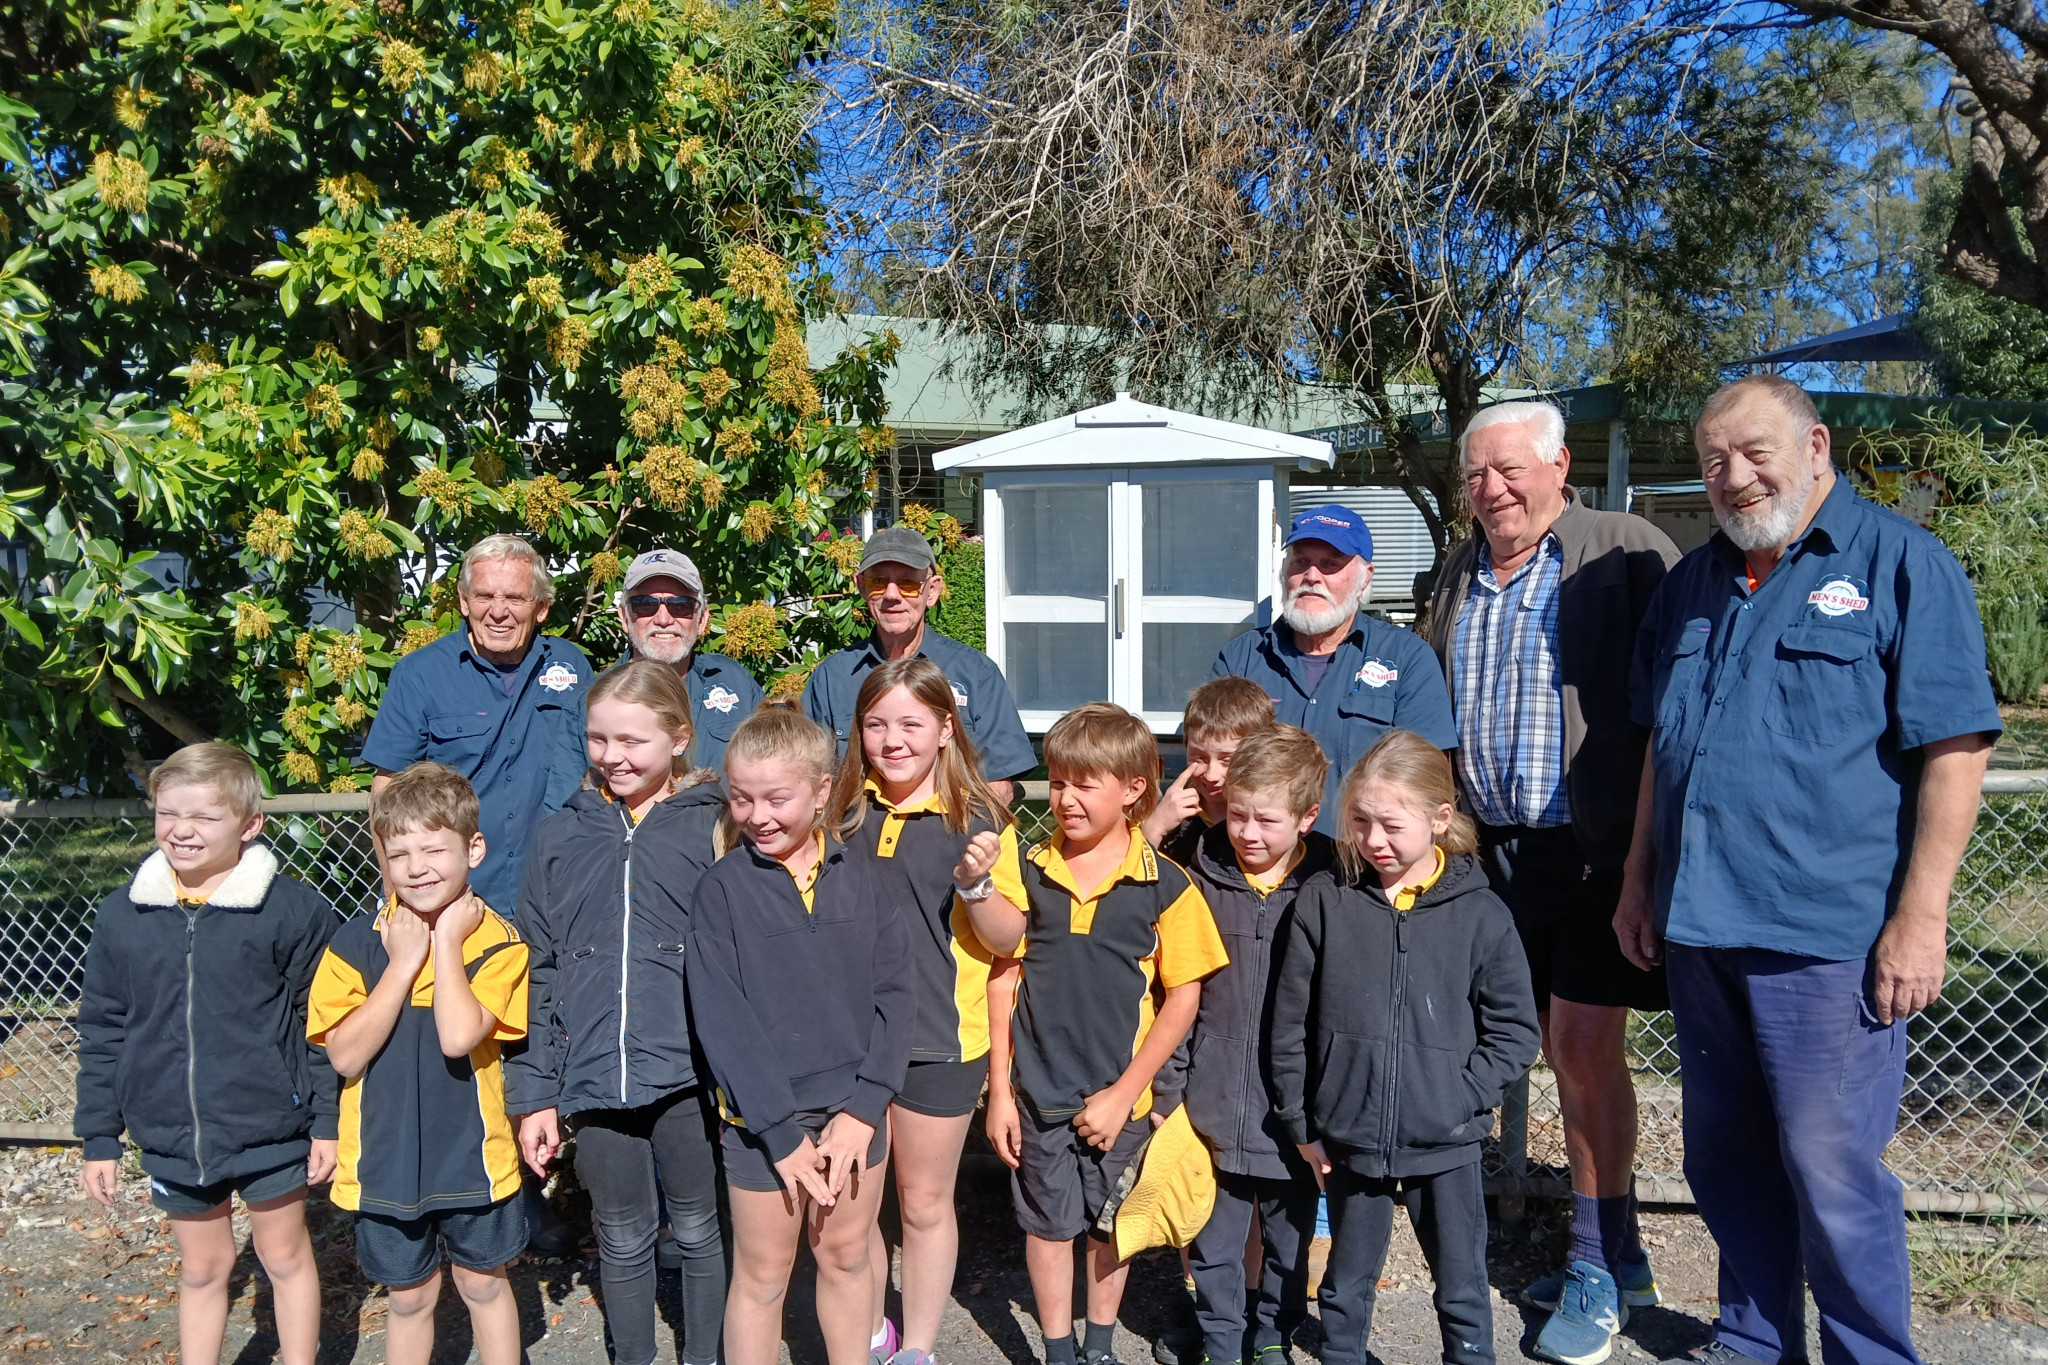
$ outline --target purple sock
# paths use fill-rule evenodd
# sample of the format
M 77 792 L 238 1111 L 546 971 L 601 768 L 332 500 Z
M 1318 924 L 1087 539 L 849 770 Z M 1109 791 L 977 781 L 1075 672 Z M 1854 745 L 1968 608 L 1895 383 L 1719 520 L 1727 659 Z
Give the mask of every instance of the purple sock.
M 1568 1261 L 1583 1261 L 1603 1270 L 1609 1269 L 1609 1262 L 1603 1245 L 1602 1226 L 1603 1205 L 1609 1201 L 1574 1191 L 1572 1197 L 1573 1206 L 1571 1247 L 1568 1257 Z

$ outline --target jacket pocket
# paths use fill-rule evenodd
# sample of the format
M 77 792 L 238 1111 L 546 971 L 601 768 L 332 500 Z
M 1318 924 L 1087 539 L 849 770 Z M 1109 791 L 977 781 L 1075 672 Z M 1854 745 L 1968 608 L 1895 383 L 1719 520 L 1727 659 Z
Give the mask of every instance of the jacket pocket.
M 1842 627 L 1799 625 L 1786 629 L 1779 638 L 1772 667 L 1772 684 L 1763 718 L 1765 726 L 1776 734 L 1811 744 L 1834 745 L 1850 738 L 1863 728 L 1874 735 L 1882 728 L 1882 695 L 1869 695 L 1875 667 L 1873 636 Z
M 1380 1065 L 1384 1044 L 1377 1040 L 1341 1033 L 1331 1033 L 1325 1038 L 1317 1067 L 1310 1110 L 1312 1137 L 1332 1140 L 1359 1151 L 1380 1149 Z
M 1397 1146 L 1407 1149 L 1428 1149 L 1459 1145 L 1476 1140 L 1485 1131 L 1478 1126 L 1479 1110 L 1464 1070 L 1465 1056 L 1451 1050 L 1403 1043 L 1395 1123 Z

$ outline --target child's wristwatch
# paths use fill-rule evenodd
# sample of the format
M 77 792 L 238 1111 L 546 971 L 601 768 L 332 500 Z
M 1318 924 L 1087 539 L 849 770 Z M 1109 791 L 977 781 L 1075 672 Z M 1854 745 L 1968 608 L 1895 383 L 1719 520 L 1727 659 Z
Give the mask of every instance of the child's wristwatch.
M 962 900 L 977 902 L 988 898 L 994 891 L 994 883 L 992 874 L 984 874 L 978 881 L 969 886 L 954 885 L 955 894 Z

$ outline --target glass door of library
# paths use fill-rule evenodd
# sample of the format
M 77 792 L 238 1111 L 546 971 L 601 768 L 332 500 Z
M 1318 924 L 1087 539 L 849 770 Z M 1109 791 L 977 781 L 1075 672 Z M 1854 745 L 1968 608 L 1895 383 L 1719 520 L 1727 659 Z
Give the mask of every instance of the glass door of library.
M 1271 472 L 1255 469 L 1099 470 L 990 476 L 985 485 L 987 552 L 996 610 L 990 614 L 988 649 L 1001 665 L 1028 730 L 1042 734 L 1062 713 L 1088 701 L 1110 699 L 1143 717 L 1158 734 L 1176 730 L 1187 692 L 1207 679 L 1221 644 L 1253 623 L 1273 572 Z

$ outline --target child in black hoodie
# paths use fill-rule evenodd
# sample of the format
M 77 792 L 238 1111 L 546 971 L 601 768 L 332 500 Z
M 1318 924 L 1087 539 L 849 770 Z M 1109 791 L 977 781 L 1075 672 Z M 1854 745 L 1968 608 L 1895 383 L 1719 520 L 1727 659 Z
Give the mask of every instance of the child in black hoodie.
M 830 1365 L 866 1365 L 870 1348 L 874 1279 L 869 1250 L 887 1163 L 887 1112 L 904 1085 L 916 1005 L 905 929 L 897 908 L 877 894 L 871 869 L 823 828 L 837 743 L 830 733 L 786 706 L 770 705 L 737 727 L 726 753 L 729 810 L 720 827 L 720 846 L 731 850 L 697 883 L 686 970 L 696 1027 L 728 1123 L 721 1138 L 734 1230 L 734 1268 L 724 1327 L 727 1365 L 774 1365 L 780 1350 L 783 1302 L 800 1237 L 808 1240 L 817 1268 L 816 1310 Z
M 584 788 L 541 825 L 527 862 L 516 922 L 530 949 L 528 1042 L 505 1063 L 508 1111 L 520 1115 L 519 1144 L 527 1165 L 543 1176 L 562 1145 L 561 1119 L 574 1115 L 577 1175 L 591 1195 L 607 1321 L 618 1365 L 649 1365 L 655 1358 L 656 1244 L 662 1203 L 683 1259 L 683 1365 L 711 1365 L 719 1359 L 727 1275 L 719 1210 L 718 1116 L 710 1084 L 697 1065 L 685 985 L 685 950 L 696 883 L 714 861 L 714 834 L 725 796 L 713 771 L 692 766 L 691 700 L 685 684 L 668 663 L 643 658 L 605 672 L 588 692 L 586 750 L 591 766 Z
M 1469 818 L 1455 810 L 1452 770 L 1447 756 L 1412 732 L 1395 730 L 1378 742 L 1346 775 L 1339 874 L 1314 877 L 1299 893 L 1283 955 L 1271 1026 L 1271 1076 L 1278 1121 L 1327 1189 L 1333 1243 L 1321 1297 L 1325 1365 L 1365 1365 L 1377 1279 L 1387 1251 L 1394 1202 L 1403 1201 L 1436 1281 L 1436 1304 L 1447 1365 L 1491 1365 L 1495 1358 L 1485 1256 L 1487 1236 L 1479 1163 L 1481 1145 L 1506 1087 L 1537 1057 L 1540 1038 L 1527 967 L 1511 915 L 1488 888 Z

